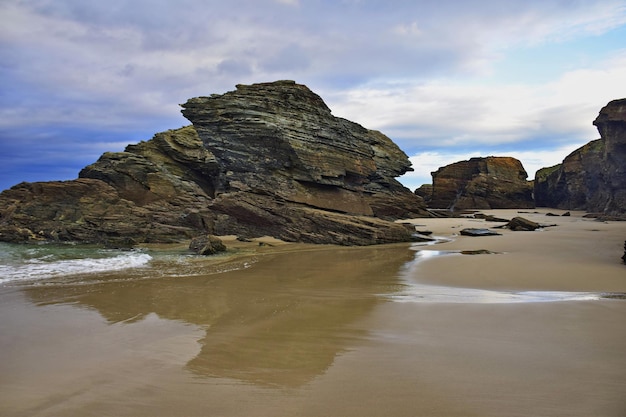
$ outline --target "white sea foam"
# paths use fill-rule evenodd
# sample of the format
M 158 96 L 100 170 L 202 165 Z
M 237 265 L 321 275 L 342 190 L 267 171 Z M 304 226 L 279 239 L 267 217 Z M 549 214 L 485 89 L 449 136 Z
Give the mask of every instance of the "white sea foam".
M 139 252 L 127 252 L 108 257 L 92 258 L 66 259 L 51 261 L 49 255 L 38 258 L 30 259 L 24 262 L 0 265 L 0 284 L 20 280 L 26 280 L 52 278 L 61 276 L 122 270 L 129 268 L 135 268 L 144 266 L 148 264 L 152 258 L 150 255 Z
M 432 285 L 419 282 L 419 264 L 428 259 L 440 256 L 463 256 L 457 251 L 424 250 L 415 245 L 413 249 L 417 251 L 414 260 L 406 264 L 402 276 L 404 280 L 405 288 L 400 292 L 387 297 L 392 300 L 398 302 L 412 302 L 461 303 L 475 303 L 486 304 L 572 301 L 600 300 L 604 295 L 600 293 L 557 291 L 505 291 Z
M 577 301 L 598 300 L 602 298 L 602 294 L 598 293 L 580 292 L 550 291 L 501 291 L 465 288 L 449 287 L 421 284 L 410 284 L 405 290 L 397 294 L 389 296 L 391 300 L 399 302 L 425 302 L 448 303 L 471 303 L 488 304 L 511 303 L 547 302 L 568 301 Z

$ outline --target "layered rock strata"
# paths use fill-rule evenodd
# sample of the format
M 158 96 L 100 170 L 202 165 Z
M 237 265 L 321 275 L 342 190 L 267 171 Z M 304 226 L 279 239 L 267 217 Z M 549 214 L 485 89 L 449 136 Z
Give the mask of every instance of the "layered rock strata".
M 537 205 L 570 210 L 585 210 L 591 212 L 622 216 L 626 213 L 626 99 L 618 99 L 610 102 L 600 110 L 599 114 L 593 123 L 599 131 L 601 138 L 590 142 L 568 155 L 561 164 L 538 171 L 536 175 L 534 192 Z
M 598 172 L 604 152 L 604 142 L 599 139 L 590 142 L 566 156 L 562 163 L 554 166 L 538 170 L 535 176 L 534 191 L 535 200 L 538 207 L 550 207 L 569 210 L 586 210 L 588 206 L 588 200 L 591 195 L 596 193 L 600 186 L 599 182 L 603 180 Z
M 491 157 L 471 158 L 470 160 L 457 162 L 443 167 L 432 173 L 433 182 L 432 187 L 432 193 L 428 204 L 430 208 L 455 210 L 476 209 L 533 208 L 534 204 L 532 193 L 532 184 L 526 180 L 527 174 L 519 160 L 511 157 Z
M 78 180 L 29 183 L 21 183 L 0 194 L 0 241 L 69 241 L 103 243 L 117 246 L 145 242 L 172 242 L 187 238 L 212 228 L 214 216 L 208 208 L 212 191 L 209 179 L 217 169 L 216 160 L 202 145 L 192 126 L 157 134 L 151 140 L 127 147 L 124 152 L 105 153 L 94 163 L 81 170 Z
M 237 86 L 237 90 L 225 94 L 191 99 L 183 105 L 183 115 L 192 122 L 204 144 L 217 159 L 220 167 L 219 174 L 213 178 L 217 199 L 224 194 L 243 192 L 258 195 L 269 195 L 279 200 L 302 204 L 306 206 L 348 214 L 393 218 L 421 214 L 421 200 L 410 194 L 395 178 L 412 169 L 407 156 L 388 137 L 377 131 L 368 130 L 357 124 L 334 116 L 321 98 L 306 87 L 290 81 Z
M 290 241 L 363 245 L 411 240 L 410 230 L 390 220 L 427 215 L 422 199 L 403 187 L 395 178 L 411 169 L 408 157 L 386 136 L 344 119 L 334 117 L 321 98 L 306 87 L 291 81 L 237 86 L 237 90 L 225 94 L 191 99 L 183 105 L 183 113 L 194 125 L 156 135 L 151 140 L 127 147 L 124 152 L 103 154 L 97 162 L 83 169 L 75 181 L 20 184 L 0 194 L 0 241 L 23 241 L 42 240 L 100 242 L 115 244 L 176 241 L 198 235 L 215 234 L 236 234 L 246 238 L 267 235 Z

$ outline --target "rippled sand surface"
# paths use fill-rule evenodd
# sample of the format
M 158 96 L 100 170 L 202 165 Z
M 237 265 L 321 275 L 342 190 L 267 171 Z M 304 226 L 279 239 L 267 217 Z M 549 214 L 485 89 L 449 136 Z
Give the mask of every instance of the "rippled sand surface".
M 68 277 L 0 287 L 0 415 L 15 416 L 243 416 L 626 416 L 626 330 L 626 300 L 602 298 L 604 294 L 626 292 L 626 267 L 618 262 L 626 235 L 626 224 L 593 222 L 579 217 L 547 218 L 541 213 L 522 216 L 560 225 L 540 232 L 503 232 L 503 236 L 469 238 L 456 236 L 460 227 L 485 226 L 474 219 L 418 219 L 414 222 L 452 241 L 432 246 L 391 245 L 357 248 L 270 243 L 274 245 L 242 244 L 225 256 L 205 259 L 180 256 L 180 248 L 151 248 L 163 252 L 145 268 Z M 487 249 L 497 254 L 461 255 L 461 250 Z M 515 212 L 497 212 L 510 218 Z

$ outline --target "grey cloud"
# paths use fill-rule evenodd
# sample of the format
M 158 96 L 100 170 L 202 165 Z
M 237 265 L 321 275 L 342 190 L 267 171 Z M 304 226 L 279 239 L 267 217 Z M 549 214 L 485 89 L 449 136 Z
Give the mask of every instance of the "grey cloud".
M 243 60 L 235 59 L 225 59 L 217 65 L 217 74 L 227 75 L 231 77 L 240 77 L 246 76 L 252 73 L 252 69 L 250 63 Z
M 180 126 L 184 121 L 178 112 L 178 104 L 190 97 L 231 90 L 235 84 L 290 78 L 307 84 L 333 106 L 333 95 L 383 79 L 405 79 L 418 80 L 464 74 L 491 60 L 494 49 L 541 40 L 541 36 L 560 36 L 571 27 L 580 27 L 601 7 L 607 15 L 620 2 L 591 0 L 579 1 L 424 0 L 302 1 L 292 4 L 281 4 L 273 0 L 132 0 L 109 0 L 102 2 L 79 0 L 22 0 L 17 2 L 0 2 L 0 13 L 9 8 L 27 11 L 20 25 L 5 24 L 0 30 L 0 74 L 6 87 L 0 93 L 0 112 L 3 126 L 21 127 L 36 124 L 40 127 L 90 125 L 92 129 L 127 129 L 138 126 L 156 131 Z M 384 126 L 385 133 L 396 135 L 409 146 L 408 137 L 425 130 L 442 132 L 450 127 L 427 125 L 427 121 L 403 120 L 400 124 Z M 465 114 L 477 111 L 475 103 L 463 102 Z M 82 136 L 76 135 L 71 139 L 80 143 Z M 447 129 L 446 135 L 458 133 Z
M 66 50 L 62 61 L 80 60 L 81 51 L 92 50 L 100 52 L 100 57 L 93 57 L 89 70 L 103 72 L 108 67 L 102 64 L 109 58 L 116 60 L 140 60 L 143 55 L 163 50 L 163 59 L 176 59 L 167 53 L 183 52 L 200 60 L 212 56 L 223 63 L 217 70 L 240 62 L 233 74 L 245 74 L 243 62 L 258 62 L 259 77 L 270 79 L 287 71 L 298 77 L 332 78 L 336 73 L 340 78 L 410 77 L 453 74 L 472 67 L 471 61 L 484 60 L 489 51 L 487 40 L 492 34 L 504 28 L 519 36 L 522 29 L 533 33 L 532 25 L 547 25 L 541 16 L 567 12 L 563 3 L 537 1 L 521 2 L 481 1 L 372 1 L 331 3 L 320 1 L 310 1 L 287 7 L 272 1 L 214 1 L 184 0 L 175 2 L 160 0 L 89 2 L 81 0 L 30 0 L 21 4 L 31 4 L 41 15 L 73 22 L 86 28 L 86 32 L 65 40 Z M 40 61 L 60 62 L 53 45 L 48 42 L 40 49 Z M 397 31 L 404 27 L 417 27 L 419 33 Z M 149 68 L 151 78 L 158 76 L 158 68 Z M 37 50 L 36 41 L 27 46 Z M 591 3 L 579 2 L 579 8 Z M 124 38 L 125 34 L 138 39 Z M 50 37 L 60 36 L 51 32 Z
M 273 55 L 266 57 L 262 57 L 261 67 L 268 72 L 281 72 L 300 71 L 308 69 L 314 56 L 314 52 L 308 52 L 303 48 L 296 44 L 289 44 L 282 48 Z

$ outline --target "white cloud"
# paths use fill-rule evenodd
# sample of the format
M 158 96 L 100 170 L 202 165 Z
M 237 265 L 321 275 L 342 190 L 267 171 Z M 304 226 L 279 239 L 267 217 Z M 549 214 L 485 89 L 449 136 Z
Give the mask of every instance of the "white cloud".
M 416 21 L 406 24 L 398 24 L 393 28 L 393 32 L 403 36 L 418 37 L 423 34 L 423 32 Z
M 336 94 L 332 96 L 331 108 L 335 114 L 358 122 L 367 127 L 382 131 L 407 149 L 423 147 L 438 147 L 443 148 L 477 146 L 487 147 L 518 143 L 523 147 L 524 141 L 540 137 L 557 142 L 552 146 L 559 146 L 559 141 L 570 140 L 577 142 L 595 139 L 598 135 L 592 122 L 600 109 L 610 100 L 626 96 L 626 90 L 618 90 L 626 78 L 626 53 L 606 61 L 599 62 L 593 67 L 567 72 L 553 81 L 534 85 L 512 84 L 497 85 L 467 81 L 463 82 L 443 79 L 419 83 L 412 82 L 382 83 L 353 89 L 344 94 Z
M 499 61 L 519 49 L 601 35 L 626 22 L 624 1 L 606 0 L 504 2 L 500 0 L 384 1 L 345 0 L 334 2 L 287 0 L 236 0 L 225 2 L 150 0 L 110 0 L 103 2 L 76 0 L 24 0 L 0 2 L 0 45 L 0 77 L 4 81 L 0 104 L 0 129 L 14 132 L 34 125 L 46 131 L 62 130 L 59 126 L 89 126 L 90 131 L 177 127 L 184 123 L 177 106 L 191 97 L 232 90 L 235 84 L 290 79 L 306 84 L 324 99 L 335 114 L 385 132 L 409 154 L 416 155 L 436 148 L 441 155 L 463 149 L 481 149 L 490 154 L 506 145 L 509 149 L 522 148 L 531 141 L 546 150 L 558 148 L 568 141 L 585 142 L 597 136 L 591 122 L 606 101 L 626 95 L 617 89 L 626 77 L 626 54 L 583 67 L 573 62 L 568 73 L 532 85 L 524 73 L 510 73 L 509 82 L 496 82 Z M 590 53 L 590 63 L 598 56 Z

